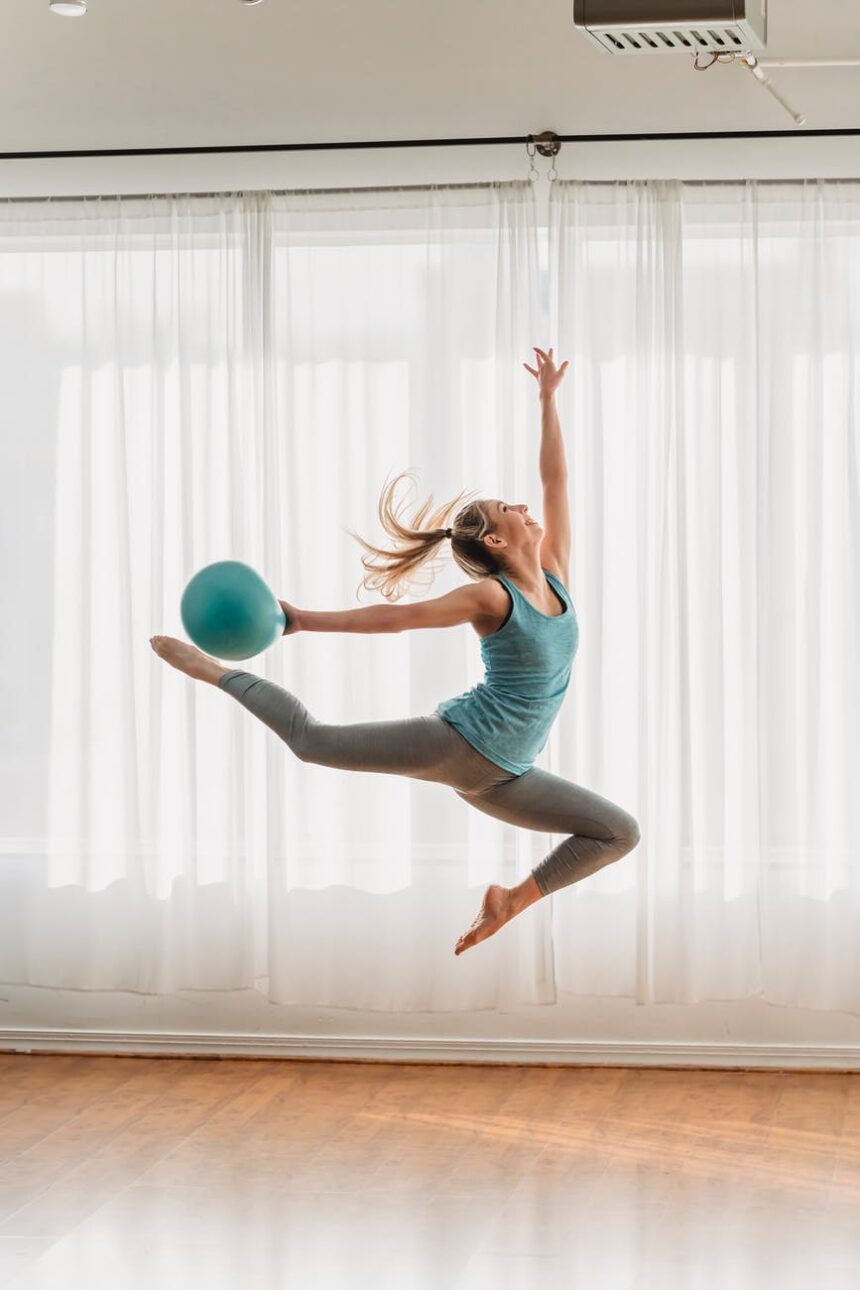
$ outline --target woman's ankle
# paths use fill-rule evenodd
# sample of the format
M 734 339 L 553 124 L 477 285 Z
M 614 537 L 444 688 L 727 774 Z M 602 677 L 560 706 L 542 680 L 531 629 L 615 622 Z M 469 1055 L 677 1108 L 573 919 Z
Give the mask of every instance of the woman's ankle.
M 537 884 L 533 874 L 529 874 L 518 886 L 509 888 L 510 897 L 516 912 L 520 912 L 541 898 L 543 894 Z
M 217 661 L 213 659 L 211 668 L 207 668 L 207 673 L 203 679 L 219 688 L 221 678 L 229 673 L 232 669 L 226 667 Z

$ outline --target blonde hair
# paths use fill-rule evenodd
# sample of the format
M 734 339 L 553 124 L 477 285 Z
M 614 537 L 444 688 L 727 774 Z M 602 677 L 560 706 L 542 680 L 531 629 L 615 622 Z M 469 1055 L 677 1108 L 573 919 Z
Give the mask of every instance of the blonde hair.
M 367 542 L 352 530 L 348 532 L 366 549 L 361 558 L 366 573 L 360 585 L 370 590 L 378 590 L 388 601 L 396 601 L 407 591 L 409 582 L 418 582 L 425 586 L 432 582 L 438 569 L 439 544 L 447 539 L 447 528 L 452 527 L 451 546 L 454 561 L 474 581 L 505 569 L 501 559 L 493 554 L 481 539 L 494 528 L 487 502 L 477 499 L 463 505 L 450 522 L 450 514 L 466 494 L 462 493 L 431 513 L 433 494 L 417 508 L 410 522 L 402 518 L 403 504 L 395 507 L 394 496 L 400 480 L 410 477 L 412 472 L 404 471 L 397 475 L 381 492 L 377 508 L 381 525 L 395 543 L 395 550 L 384 549 Z

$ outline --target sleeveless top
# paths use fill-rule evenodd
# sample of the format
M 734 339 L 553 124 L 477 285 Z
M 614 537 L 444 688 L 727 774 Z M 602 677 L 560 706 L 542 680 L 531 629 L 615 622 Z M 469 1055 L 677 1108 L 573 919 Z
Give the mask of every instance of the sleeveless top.
M 485 669 L 484 680 L 465 693 L 444 701 L 434 710 L 486 758 L 517 775 L 528 771 L 545 744 L 569 683 L 572 662 L 578 646 L 579 631 L 573 603 L 558 577 L 544 568 L 543 573 L 565 607 L 561 615 L 549 616 L 536 609 L 506 576 L 494 575 L 510 593 L 512 602 L 506 621 L 494 632 L 481 638 L 481 652 Z

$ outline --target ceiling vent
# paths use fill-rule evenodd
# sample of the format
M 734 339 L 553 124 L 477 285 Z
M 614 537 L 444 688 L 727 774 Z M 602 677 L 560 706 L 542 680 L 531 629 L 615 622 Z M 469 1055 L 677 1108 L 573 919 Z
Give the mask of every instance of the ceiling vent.
M 709 52 L 722 53 L 763 50 L 766 42 L 766 0 L 574 0 L 574 24 L 606 53 L 632 55 L 680 52 L 692 55 Z

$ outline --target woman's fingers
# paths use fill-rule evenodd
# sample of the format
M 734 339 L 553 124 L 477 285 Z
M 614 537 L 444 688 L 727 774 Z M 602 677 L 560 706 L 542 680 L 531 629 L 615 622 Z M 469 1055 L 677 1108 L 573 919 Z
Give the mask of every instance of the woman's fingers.
M 538 347 L 532 346 L 533 350 L 538 356 L 538 370 L 533 369 L 526 363 L 523 364 L 530 373 L 539 379 L 547 363 L 549 365 L 548 369 L 551 373 L 555 367 L 553 357 L 554 347 L 550 347 L 548 354 Z M 555 371 L 562 375 L 568 365 L 569 360 L 565 360 Z

